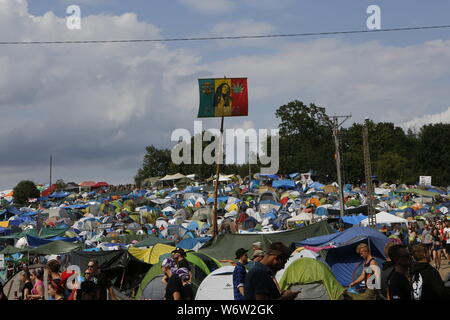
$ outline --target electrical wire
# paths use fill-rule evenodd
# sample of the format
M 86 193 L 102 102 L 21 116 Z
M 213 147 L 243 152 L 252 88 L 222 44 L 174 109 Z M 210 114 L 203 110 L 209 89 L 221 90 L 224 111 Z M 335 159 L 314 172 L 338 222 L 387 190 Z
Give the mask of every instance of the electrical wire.
M 411 31 L 437 29 L 446 29 L 450 28 L 450 25 L 442 25 L 438 26 L 424 26 L 414 27 L 392 28 L 386 29 L 364 30 L 342 31 L 323 32 L 301 33 L 283 34 L 261 35 L 226 36 L 214 37 L 203 37 L 181 38 L 142 39 L 105 40 L 85 40 L 63 41 L 0 41 L 0 45 L 35 45 L 58 44 L 93 44 L 116 43 L 132 43 L 155 42 L 168 42 L 191 41 L 222 40 L 249 39 L 274 38 L 311 36 L 332 35 L 358 34 L 365 33 L 386 32 Z

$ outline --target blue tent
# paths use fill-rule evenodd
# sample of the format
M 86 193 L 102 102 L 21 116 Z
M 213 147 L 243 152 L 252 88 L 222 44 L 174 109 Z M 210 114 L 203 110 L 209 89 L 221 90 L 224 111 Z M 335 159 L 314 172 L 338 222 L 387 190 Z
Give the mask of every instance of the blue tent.
M 213 237 L 201 237 L 199 238 L 190 238 L 182 240 L 177 244 L 177 247 L 182 248 L 186 250 L 190 250 L 194 248 L 198 243 L 204 243 L 210 240 Z
M 315 246 L 319 247 L 333 245 L 334 247 L 327 250 L 326 262 L 331 267 L 332 271 L 336 278 L 343 286 L 347 286 L 360 275 L 362 270 L 363 260 L 355 251 L 359 243 L 364 242 L 368 244 L 374 257 L 380 265 L 384 259 L 384 247 L 389 239 L 383 234 L 371 228 L 365 227 L 353 227 L 341 232 L 333 234 L 316 237 L 304 240 L 295 244 L 298 246 Z
M 60 192 L 55 192 L 50 195 L 49 198 L 53 198 L 60 199 L 64 198 L 70 195 L 70 194 L 71 193 L 62 191 Z
M 296 186 L 295 181 L 285 179 L 287 180 L 274 180 L 272 183 L 272 187 L 277 188 L 295 188 Z
M 29 246 L 33 247 L 37 247 L 50 243 L 54 241 L 59 241 L 57 240 L 68 242 L 73 242 L 71 243 L 81 240 L 77 237 L 70 238 L 68 237 L 55 237 L 47 239 L 45 239 L 28 235 L 27 236 L 27 241 Z
M 349 224 L 353 225 L 357 225 L 363 220 L 367 218 L 367 216 L 360 214 L 361 215 L 351 216 L 346 216 L 342 217 L 343 222 Z
M 317 191 L 321 191 L 325 185 L 322 184 L 318 182 L 314 182 L 307 186 L 311 189 L 313 188 L 314 189 Z
M 318 207 L 315 212 L 316 215 L 323 216 L 328 215 L 328 211 L 327 208 L 323 207 Z

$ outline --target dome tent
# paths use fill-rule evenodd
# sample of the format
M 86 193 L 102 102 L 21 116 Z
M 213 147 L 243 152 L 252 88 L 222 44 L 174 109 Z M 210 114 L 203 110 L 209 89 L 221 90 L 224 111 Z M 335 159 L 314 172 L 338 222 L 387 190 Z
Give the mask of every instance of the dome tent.
M 203 253 L 193 252 L 187 252 L 186 257 L 190 265 L 192 274 L 192 287 L 195 295 L 198 288 L 203 280 L 212 272 L 222 266 L 217 260 Z M 137 293 L 135 297 L 136 300 L 145 299 L 156 299 L 155 296 L 158 296 L 161 289 L 160 285 L 162 272 L 161 265 L 162 260 L 168 256 L 166 255 L 162 255 L 158 263 L 152 266 L 141 282 Z
M 328 267 L 318 260 L 311 258 L 301 258 L 296 260 L 286 269 L 280 282 L 280 288 L 283 290 L 289 289 L 294 290 L 300 290 L 300 292 L 296 298 L 296 300 L 340 300 L 345 290 L 336 279 Z

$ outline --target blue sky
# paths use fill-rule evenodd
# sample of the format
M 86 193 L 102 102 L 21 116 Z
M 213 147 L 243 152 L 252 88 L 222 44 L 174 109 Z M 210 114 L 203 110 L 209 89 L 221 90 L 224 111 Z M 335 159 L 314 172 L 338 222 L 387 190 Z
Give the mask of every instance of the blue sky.
M 115 183 L 130 182 L 141 164 L 145 146 L 172 147 L 171 132 L 177 128 L 186 128 L 192 131 L 198 105 L 197 79 L 207 77 L 249 77 L 249 117 L 226 119 L 225 126 L 233 128 L 275 128 L 279 125 L 274 113 L 277 107 L 296 99 L 326 107 L 329 114 L 353 114 L 350 124 L 369 117 L 376 121 L 391 121 L 398 125 L 417 128 L 425 123 L 450 120 L 450 67 L 450 29 L 274 39 L 95 45 L 28 46 L 4 46 L 0 52 L 0 111 L 0 147 L 5 153 L 0 159 L 0 189 L 12 187 L 21 179 L 27 178 L 46 183 L 48 156 L 54 154 L 55 177 L 67 180 L 103 180 Z M 367 6 L 378 4 L 381 8 L 381 28 L 390 28 L 449 24 L 450 2 L 442 0 L 425 1 L 413 0 L 380 1 L 344 0 L 297 1 L 293 0 L 175 0 L 167 1 L 145 0 L 0 0 L 0 40 L 77 40 L 166 38 L 366 30 Z M 67 30 L 65 26 L 66 8 L 73 4 L 80 5 L 82 12 L 82 30 Z M 205 121 L 204 128 L 218 127 L 218 119 Z

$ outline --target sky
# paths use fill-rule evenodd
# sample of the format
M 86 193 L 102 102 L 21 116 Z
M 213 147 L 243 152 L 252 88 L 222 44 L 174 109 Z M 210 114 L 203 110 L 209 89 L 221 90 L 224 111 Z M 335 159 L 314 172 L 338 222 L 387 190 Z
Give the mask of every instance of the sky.
M 434 30 L 243 40 L 225 40 L 119 44 L 5 45 L 0 46 L 0 190 L 12 188 L 21 180 L 30 179 L 38 183 L 49 183 L 49 156 L 53 155 L 53 179 L 80 182 L 85 180 L 106 181 L 114 184 L 131 183 L 143 160 L 146 145 L 172 148 L 171 133 L 178 128 L 185 128 L 192 132 L 199 102 L 197 79 L 212 77 L 247 77 L 249 89 L 249 117 L 226 118 L 225 128 L 275 129 L 279 123 L 274 114 L 277 108 L 295 99 L 325 107 L 328 114 L 352 114 L 346 126 L 370 117 L 373 121 L 389 121 L 403 127 L 419 128 L 426 123 L 450 121 L 450 29 Z M 147 39 L 302 33 L 357 30 L 367 30 L 368 5 L 381 7 L 381 29 L 449 24 L 450 2 L 443 0 L 426 1 L 416 0 L 377 1 L 353 0 L 278 0 L 127 0 L 0 0 L 0 41 L 37 41 Z M 77 4 L 81 9 L 81 30 L 69 30 L 66 25 L 66 8 Z M 217 128 L 220 124 L 220 118 L 204 120 L 203 128 Z

